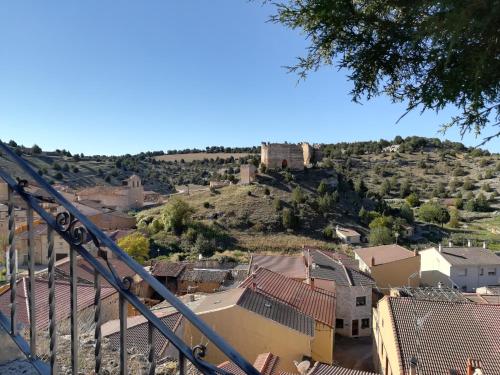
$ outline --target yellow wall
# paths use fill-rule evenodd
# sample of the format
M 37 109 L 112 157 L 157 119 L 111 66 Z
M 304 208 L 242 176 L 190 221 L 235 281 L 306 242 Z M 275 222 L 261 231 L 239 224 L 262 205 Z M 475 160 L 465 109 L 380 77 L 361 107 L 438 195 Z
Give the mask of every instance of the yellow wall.
M 312 357 L 315 361 L 318 361 L 323 363 L 332 364 L 333 362 L 334 336 L 334 330 L 330 327 L 319 322 L 315 322 L 315 335 L 311 345 Z
M 388 297 L 385 297 L 381 300 L 380 300 L 376 309 L 374 309 L 373 320 L 374 353 L 374 361 L 376 365 L 376 369 L 383 375 L 395 375 L 399 374 L 403 375 L 401 371 L 399 359 L 399 352 L 396 340 L 395 333 L 391 316 L 390 309 L 388 302 Z
M 294 372 L 297 370 L 292 360 L 301 361 L 303 356 L 311 356 L 311 337 L 294 330 L 235 305 L 223 309 L 199 314 L 202 319 L 231 345 L 245 358 L 252 364 L 259 353 L 271 352 L 280 357 L 279 370 Z M 207 346 L 206 360 L 214 364 L 218 364 L 228 359 L 211 343 L 207 343 L 207 339 L 187 321 L 184 332 L 184 340 L 188 345 L 193 346 L 201 343 Z
M 384 264 L 376 265 L 370 267 L 370 273 L 379 288 L 382 288 L 382 292 L 387 295 L 389 294 L 389 287 L 398 287 L 408 285 L 408 279 L 411 274 L 417 273 L 410 280 L 410 286 L 415 287 L 419 286 L 420 280 L 418 275 L 420 268 L 420 255 Z

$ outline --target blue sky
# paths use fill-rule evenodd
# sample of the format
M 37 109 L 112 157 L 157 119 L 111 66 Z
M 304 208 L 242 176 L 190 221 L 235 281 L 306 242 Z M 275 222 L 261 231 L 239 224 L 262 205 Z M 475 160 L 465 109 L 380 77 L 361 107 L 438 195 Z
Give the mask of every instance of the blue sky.
M 283 66 L 293 64 L 297 56 L 302 55 L 307 45 L 303 35 L 267 22 L 271 9 L 246 0 L 138 1 L 26 1 L 0 2 L 0 139 L 13 139 L 28 146 L 36 143 L 45 149 L 63 148 L 88 154 L 121 154 L 152 150 L 180 149 L 213 145 L 238 146 L 258 145 L 262 141 L 303 141 L 331 143 L 343 141 L 391 139 L 396 135 L 444 136 L 438 135 L 439 124 L 445 121 L 452 111 L 440 115 L 412 113 L 396 124 L 405 107 L 382 98 L 360 105 L 352 103 L 348 94 L 351 88 L 345 73 L 332 68 L 324 68 L 298 84 L 296 76 L 287 73 Z M 476 145 L 480 141 L 472 135 L 463 140 L 466 145 Z M 500 139 L 487 145 L 490 150 L 500 152 Z M 461 140 L 456 131 L 448 131 L 445 138 Z

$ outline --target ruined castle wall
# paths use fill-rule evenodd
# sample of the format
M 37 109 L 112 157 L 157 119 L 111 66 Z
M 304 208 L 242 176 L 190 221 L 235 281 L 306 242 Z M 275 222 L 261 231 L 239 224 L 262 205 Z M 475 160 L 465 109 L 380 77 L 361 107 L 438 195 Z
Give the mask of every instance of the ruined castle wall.
M 304 156 L 302 146 L 299 144 L 271 144 L 267 143 L 262 145 L 261 152 L 261 162 L 267 167 L 271 169 L 280 169 L 284 166 L 290 169 L 300 170 L 304 168 Z

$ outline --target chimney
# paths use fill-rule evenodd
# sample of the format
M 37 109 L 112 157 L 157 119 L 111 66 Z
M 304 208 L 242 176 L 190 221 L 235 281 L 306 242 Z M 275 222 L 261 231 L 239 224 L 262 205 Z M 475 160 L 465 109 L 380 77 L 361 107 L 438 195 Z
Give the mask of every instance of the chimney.
M 471 247 L 471 241 L 469 238 L 467 241 L 467 246 L 470 247 Z
M 440 242 L 438 246 L 438 251 L 441 252 L 442 252 L 442 245 Z
M 482 369 L 482 365 L 480 361 L 469 358 L 467 360 L 466 375 L 474 375 L 483 374 Z
M 486 246 L 486 241 L 483 241 L 483 249 L 484 249 L 488 248 Z
M 372 255 L 371 260 L 371 266 L 375 266 L 375 259 Z
M 413 251 L 414 255 L 414 256 L 418 256 L 418 250 L 416 249 Z
M 451 247 L 453 246 L 452 241 L 449 241 L 448 243 L 448 247 L 452 248 Z
M 252 273 L 252 283 L 251 287 L 253 291 L 254 289 L 254 292 L 257 288 L 256 283 L 256 277 L 255 273 Z
M 310 282 L 311 290 L 315 290 L 315 280 L 312 276 L 310 279 Z
M 414 357 L 413 356 L 410 360 L 410 368 L 409 375 L 417 375 L 417 368 L 418 362 L 416 358 Z

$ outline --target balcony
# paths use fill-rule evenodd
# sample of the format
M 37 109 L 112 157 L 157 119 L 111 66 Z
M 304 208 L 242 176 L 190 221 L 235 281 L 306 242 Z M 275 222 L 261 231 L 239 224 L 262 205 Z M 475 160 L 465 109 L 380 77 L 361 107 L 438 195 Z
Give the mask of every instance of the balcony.
M 104 365 L 113 362 L 117 373 L 142 373 L 154 374 L 157 366 L 157 341 L 167 342 L 176 354 L 170 360 L 171 373 L 231 374 L 207 362 L 203 358 L 209 347 L 216 347 L 232 362 L 247 374 L 258 374 L 257 370 L 186 306 L 112 241 L 66 199 L 32 169 L 30 165 L 0 141 L 0 151 L 21 169 L 29 180 L 16 180 L 5 171 L 0 168 L 0 178 L 6 182 L 8 187 L 8 232 L 7 255 L 8 286 L 4 286 L 5 303 L 0 306 L 0 336 L 2 348 L 0 355 L 0 373 L 8 373 L 9 365 L 14 373 L 38 373 L 42 374 L 65 373 L 87 373 L 90 367 L 94 373 L 102 373 Z M 109 259 L 110 254 L 132 270 L 189 323 L 200 331 L 210 346 L 198 345 L 194 347 L 184 341 L 166 321 L 151 311 L 133 292 L 134 279 L 130 277 L 121 277 Z M 104 291 L 111 288 L 116 291 L 118 310 L 118 347 L 112 360 L 103 353 L 108 348 L 102 337 Z M 137 357 L 127 344 L 127 319 L 129 308 L 141 315 L 147 325 L 146 343 L 147 351 L 142 357 L 142 365 L 138 368 L 133 368 L 133 360 Z M 21 281 L 18 274 L 16 252 L 16 221 L 15 208 L 21 205 L 26 209 L 26 223 L 28 238 L 27 277 Z M 35 256 L 33 246 L 34 217 L 47 225 L 48 265 L 45 281 L 39 283 L 39 277 L 35 272 Z M 54 246 L 54 238 L 56 234 L 69 244 L 69 279 L 65 286 L 66 293 L 60 293 Z M 77 272 L 77 263 L 80 258 L 93 268 L 94 279 L 85 289 L 87 301 L 90 288 L 92 294 L 85 322 L 78 309 L 80 300 L 84 298 Z M 46 209 L 47 203 L 56 204 L 60 207 L 57 214 Z M 33 194 L 29 188 L 29 183 L 34 183 L 42 194 Z M 68 309 L 68 319 L 61 319 L 60 310 Z M 91 353 L 92 363 L 88 363 L 88 353 Z M 46 293 L 37 293 L 44 287 Z M 19 297 L 24 298 L 20 304 Z

